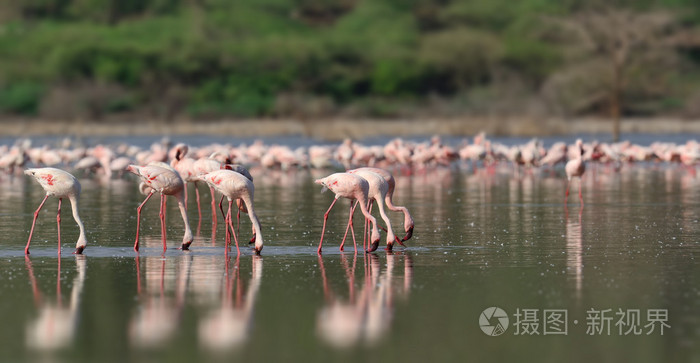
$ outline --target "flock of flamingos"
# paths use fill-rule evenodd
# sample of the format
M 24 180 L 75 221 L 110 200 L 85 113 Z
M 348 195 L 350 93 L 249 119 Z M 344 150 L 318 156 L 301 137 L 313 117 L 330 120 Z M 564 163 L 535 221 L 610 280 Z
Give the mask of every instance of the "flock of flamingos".
M 266 168 L 344 168 L 346 172 L 335 173 L 314 181 L 336 195 L 325 214 L 318 250 L 320 255 L 329 212 L 340 197 L 352 200 L 348 224 L 340 247 L 342 251 L 349 229 L 357 251 L 352 216 L 358 204 L 365 219 L 363 246 L 366 252 L 376 251 L 380 241 L 380 228 L 386 231 L 386 249 L 391 250 L 396 243 L 403 245 L 413 234 L 414 222 L 407 208 L 393 204 L 395 181 L 390 171 L 420 170 L 436 166 L 448 166 L 459 159 L 475 168 L 489 168 L 498 163 L 511 163 L 518 168 L 553 167 L 563 163 L 568 182 L 566 192 L 567 199 L 572 178 L 581 177 L 585 171 L 586 162 L 606 163 L 618 167 L 623 162 L 647 161 L 654 160 L 691 166 L 700 160 L 700 144 L 694 141 L 680 144 L 658 142 L 645 146 L 624 142 L 611 144 L 594 142 L 584 143 L 579 139 L 572 146 L 559 141 L 547 149 L 536 138 L 525 144 L 509 146 L 491 141 L 482 133 L 456 147 L 446 145 L 436 136 L 425 142 L 413 142 L 395 138 L 385 145 L 366 146 L 347 139 L 339 145 L 318 145 L 294 149 L 280 145 L 266 145 L 262 141 L 236 146 L 216 144 L 194 147 L 183 144 L 171 145 L 167 142 L 155 143 L 147 150 L 126 143 L 114 146 L 74 147 L 67 140 L 62 147 L 33 147 L 30 140 L 19 140 L 12 146 L 0 145 L 0 167 L 13 175 L 22 171 L 36 179 L 47 193 L 35 213 L 25 251 L 27 255 L 37 218 L 48 197 L 58 197 L 58 242 L 60 255 L 61 202 L 64 197 L 70 201 L 73 215 L 80 231 L 74 254 L 81 254 L 87 245 L 85 229 L 79 215 L 78 202 L 81 185 L 73 175 L 56 167 L 61 166 L 74 170 L 85 169 L 108 178 L 130 172 L 140 179 L 140 191 L 147 196 L 137 209 L 137 229 L 133 250 L 139 251 L 140 210 L 155 193 L 160 194 L 160 211 L 161 231 L 164 253 L 166 249 L 165 208 L 167 195 L 177 200 L 185 228 L 181 249 L 188 250 L 193 239 L 186 208 L 188 197 L 186 183 L 204 183 L 210 188 L 213 216 L 216 221 L 215 192 L 222 194 L 219 208 L 225 219 L 227 252 L 232 238 L 240 255 L 239 242 L 232 223 L 234 211 L 247 213 L 253 225 L 253 251 L 259 255 L 263 247 L 262 231 L 254 207 L 254 189 L 253 178 L 246 168 L 254 165 Z M 386 209 L 403 213 L 405 236 L 400 238 L 394 234 Z M 379 226 L 370 209 L 375 202 L 386 227 Z M 222 202 L 226 196 L 229 209 L 224 213 Z M 197 204 L 200 209 L 199 189 L 195 186 Z M 579 186 L 579 201 L 583 205 L 582 191 Z M 35 168 L 24 168 L 31 163 Z

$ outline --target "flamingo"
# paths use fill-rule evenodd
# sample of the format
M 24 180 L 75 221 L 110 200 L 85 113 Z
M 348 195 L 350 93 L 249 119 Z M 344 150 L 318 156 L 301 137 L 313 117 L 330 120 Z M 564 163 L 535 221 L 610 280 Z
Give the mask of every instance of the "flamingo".
M 583 153 L 584 153 L 582 141 L 579 139 L 576 140 L 575 149 L 573 149 L 577 151 L 575 157 L 567 162 L 565 166 L 565 170 L 568 182 L 567 181 L 566 198 L 568 200 L 570 184 L 573 177 L 578 177 L 580 182 L 579 183 L 579 197 L 581 205 L 583 206 L 582 191 L 582 183 L 581 178 L 585 171 L 585 163 L 582 157 Z
M 412 237 L 414 226 L 414 221 L 406 206 L 396 206 L 393 202 L 393 195 L 396 183 L 392 174 L 388 171 L 384 169 L 371 167 L 364 167 L 347 171 L 351 173 L 364 170 L 376 173 L 383 177 L 386 181 L 388 185 L 388 188 L 385 199 L 385 203 L 388 208 L 393 211 L 401 211 L 404 215 L 404 226 L 406 234 L 399 242 L 403 247 L 403 243 Z
M 238 199 L 242 199 L 248 212 L 249 217 L 255 230 L 255 245 L 254 249 L 255 253 L 259 255 L 263 247 L 263 239 L 260 224 L 254 209 L 253 201 L 254 197 L 254 183 L 241 174 L 232 170 L 221 169 L 200 176 L 200 179 L 206 182 L 212 188 L 216 189 L 227 197 L 228 201 L 228 211 L 225 218 L 226 230 L 226 235 L 227 251 L 230 240 L 229 228 L 233 231 L 232 219 L 231 212 L 233 201 Z M 240 254 L 236 233 L 232 233 L 236 244 L 237 252 Z
M 246 168 L 241 165 L 237 164 L 224 164 L 223 169 L 231 170 L 240 174 L 244 176 L 252 182 L 254 181 L 252 176 Z M 236 202 L 238 210 L 237 213 L 237 230 L 240 223 L 240 215 L 241 211 L 248 214 L 246 207 L 241 201 L 241 199 L 237 199 Z M 225 214 L 223 211 L 222 202 L 223 204 L 224 195 L 222 196 L 219 203 L 219 207 L 225 219 Z M 253 235 L 249 241 L 249 243 L 253 243 L 255 241 L 256 235 L 255 229 L 253 227 Z
M 187 205 L 188 196 L 187 187 L 187 183 L 195 181 L 194 176 L 196 174 L 194 167 L 195 160 L 187 156 L 189 148 L 186 144 L 180 143 L 175 146 L 171 152 L 174 153 L 170 165 L 176 170 L 183 180 L 185 184 L 184 191 L 185 205 Z
M 188 250 L 193 240 L 193 237 L 187 216 L 183 193 L 184 185 L 183 181 L 176 171 L 164 163 L 153 164 L 145 166 L 129 165 L 126 169 L 140 177 L 143 183 L 150 188 L 146 197 L 137 209 L 137 228 L 134 249 L 137 253 L 139 249 L 139 231 L 141 210 L 146 203 L 156 191 L 160 193 L 161 199 L 159 217 L 160 215 L 163 247 L 163 253 L 167 250 L 166 239 L 165 218 L 166 196 L 171 195 L 177 199 L 178 204 L 185 227 L 185 231 L 182 244 L 180 249 Z
M 220 170 L 223 164 L 214 158 L 220 153 L 215 152 L 207 158 L 201 158 L 196 160 L 193 164 L 194 171 L 195 173 L 194 178 L 200 178 L 204 175 L 208 173 L 216 170 Z M 211 201 L 213 224 L 215 225 L 217 222 L 216 209 L 215 204 L 214 188 L 210 186 Z M 196 202 L 197 200 L 198 211 L 200 220 L 201 222 L 201 216 L 200 197 L 196 182 L 195 181 Z
M 335 173 L 323 178 L 315 180 L 315 183 L 323 186 L 324 190 L 329 189 L 335 194 L 335 198 L 324 215 L 324 220 L 321 237 L 317 252 L 321 254 L 324 233 L 329 212 L 340 197 L 348 198 L 352 201 L 357 201 L 364 216 L 372 223 L 371 246 L 366 252 L 371 252 L 376 250 L 380 239 L 380 235 L 377 228 L 377 220 L 367 211 L 367 205 L 369 189 L 369 183 L 360 176 L 348 173 Z M 349 222 L 351 229 L 352 214 L 354 207 L 351 207 Z
M 63 198 L 68 198 L 71 204 L 73 217 L 79 228 L 80 233 L 76 244 L 76 248 L 73 254 L 81 254 L 86 246 L 87 242 L 84 225 L 79 215 L 78 203 L 81 187 L 77 179 L 69 173 L 59 169 L 47 167 L 45 168 L 32 168 L 25 170 L 25 174 L 33 176 L 39 183 L 46 192 L 46 195 L 35 212 L 27 244 L 25 248 L 25 254 L 29 254 L 29 248 L 38 215 L 50 195 L 58 198 L 57 226 L 58 230 L 58 253 L 60 256 L 61 250 L 60 230 L 61 214 L 61 206 Z
M 371 209 L 371 205 L 375 200 L 378 205 L 380 215 L 387 225 L 387 245 L 386 250 L 392 250 L 394 241 L 401 243 L 401 241 L 394 235 L 391 223 L 391 221 L 386 214 L 384 205 L 389 187 L 388 182 L 380 175 L 375 172 L 364 168 L 360 168 L 348 172 L 348 173 L 358 175 L 367 181 L 369 185 L 368 197 L 370 206 L 367 207 Z M 340 244 L 342 246 L 344 242 Z

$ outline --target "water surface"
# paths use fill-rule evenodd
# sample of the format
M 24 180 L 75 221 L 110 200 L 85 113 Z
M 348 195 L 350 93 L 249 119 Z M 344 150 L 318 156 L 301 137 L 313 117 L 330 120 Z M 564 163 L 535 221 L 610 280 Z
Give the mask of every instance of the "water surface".
M 477 171 L 457 163 L 450 168 L 426 170 L 408 174 L 397 170 L 396 203 L 409 207 L 417 224 L 413 239 L 392 252 L 354 253 L 351 240 L 343 253 L 337 250 L 347 219 L 348 201 L 339 201 L 331 214 L 322 258 L 315 253 L 325 213 L 333 194 L 321 192 L 312 180 L 333 171 L 268 171 L 253 169 L 256 209 L 263 227 L 265 246 L 261 257 L 254 256 L 247 243 L 225 257 L 223 219 L 213 226 L 208 193 L 202 187 L 202 219 L 198 218 L 194 197 L 189 199 L 189 217 L 196 236 L 190 252 L 178 251 L 184 229 L 173 199 L 168 202 L 167 253 L 162 254 L 157 200 L 145 206 L 142 219 L 142 250 L 138 255 L 132 251 L 136 225 L 136 208 L 143 198 L 131 177 L 102 181 L 82 176 L 81 214 L 87 227 L 89 243 L 84 256 L 71 255 L 78 232 L 66 206 L 62 216 L 63 250 L 59 260 L 56 248 L 56 200 L 50 198 L 40 215 L 29 258 L 23 254 L 34 211 L 44 195 L 38 184 L 26 177 L 3 177 L 0 183 L 0 257 L 3 323 L 0 327 L 0 360 L 10 362 L 51 360 L 71 362 L 232 361 L 495 361 L 533 359 L 544 361 L 700 361 L 700 237 L 699 180 L 685 169 L 673 166 L 627 165 L 618 173 L 603 166 L 591 167 L 583 180 L 584 208 L 579 207 L 575 184 L 568 204 L 564 203 L 565 180 L 561 170 L 515 173 L 508 167 Z M 480 329 L 479 316 L 490 306 L 505 310 L 510 324 L 501 336 L 488 336 Z M 567 312 L 567 334 L 544 334 L 544 311 L 550 309 Z M 590 335 L 587 330 L 596 313 L 609 308 L 610 330 Z M 621 332 L 619 311 L 633 317 L 638 309 L 641 334 Z M 535 312 L 529 327 L 539 334 L 516 334 L 516 313 Z M 644 329 L 650 313 L 667 312 L 665 331 Z M 240 229 L 241 240 L 250 239 L 250 221 L 243 214 Z M 403 215 L 390 213 L 397 234 L 402 235 Z M 354 226 L 363 225 L 358 215 Z

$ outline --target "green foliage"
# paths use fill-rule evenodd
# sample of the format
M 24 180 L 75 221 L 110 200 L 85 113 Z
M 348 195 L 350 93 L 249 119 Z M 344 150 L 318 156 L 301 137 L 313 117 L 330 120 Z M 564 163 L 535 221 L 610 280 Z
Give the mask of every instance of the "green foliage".
M 0 4 L 0 112 L 30 114 L 61 106 L 56 94 L 51 98 L 45 90 L 68 89 L 66 85 L 81 84 L 83 95 L 95 95 L 100 113 L 166 108 L 196 117 L 254 116 L 277 116 L 275 105 L 281 95 L 297 94 L 327 99 L 342 110 L 389 117 L 434 95 L 450 100 L 469 94 L 493 95 L 508 87 L 500 77 L 504 74 L 528 86 L 533 96 L 555 83 L 564 89 L 558 97 L 574 106 L 553 105 L 589 113 L 591 107 L 579 105 L 595 87 L 575 86 L 567 91 L 565 80 L 586 79 L 585 75 L 566 75 L 561 72 L 572 61 L 547 19 L 567 20 L 579 11 L 608 7 L 626 7 L 640 12 L 667 9 L 681 13 L 677 26 L 692 30 L 700 24 L 700 11 L 693 0 L 373 0 L 27 0 Z M 629 110 L 642 109 L 661 112 L 681 106 L 694 88 L 686 82 L 681 85 L 668 82 L 665 101 L 645 88 L 636 89 Z M 686 46 L 673 50 L 684 54 L 685 68 L 664 67 L 667 80 L 684 73 L 697 71 L 700 66 L 700 47 Z M 81 105 L 61 109 L 66 113 L 81 109 Z M 646 67 L 639 72 L 653 72 Z M 488 107 L 483 101 L 480 110 Z
M 23 115 L 36 115 L 37 113 L 41 97 L 44 91 L 43 85 L 35 82 L 27 81 L 14 83 L 0 88 L 0 110 L 7 112 L 11 112 Z

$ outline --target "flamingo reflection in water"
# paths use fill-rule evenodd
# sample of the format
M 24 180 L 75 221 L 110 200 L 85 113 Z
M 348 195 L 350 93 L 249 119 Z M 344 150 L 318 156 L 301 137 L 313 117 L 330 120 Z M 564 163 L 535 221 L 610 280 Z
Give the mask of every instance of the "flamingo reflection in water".
M 204 347 L 214 351 L 220 351 L 234 348 L 242 344 L 248 337 L 253 320 L 254 308 L 257 296 L 261 283 L 263 267 L 263 259 L 255 254 L 252 258 L 252 273 L 245 295 L 240 274 L 240 256 L 236 257 L 233 267 L 230 269 L 230 257 L 226 263 L 221 300 L 221 308 L 212 311 L 199 322 L 198 332 L 200 344 Z
M 565 212 L 567 220 L 566 226 L 567 256 L 567 273 L 575 279 L 575 288 L 577 300 L 580 300 L 582 292 L 583 270 L 582 222 L 582 217 L 583 205 L 578 210 L 577 218 L 573 216 L 569 218 L 568 208 L 565 208 Z
M 141 301 L 138 313 L 134 315 L 129 324 L 129 337 L 132 344 L 141 347 L 159 347 L 166 343 L 173 335 L 179 323 L 185 300 L 192 262 L 192 255 L 184 255 L 178 259 L 167 259 L 160 257 L 145 257 L 145 279 L 146 285 L 145 292 L 142 287 L 141 266 L 138 254 L 135 260 L 137 275 L 137 292 Z M 169 296 L 173 287 L 175 297 Z M 168 262 L 179 262 L 177 270 L 174 263 Z
M 77 275 L 73 281 L 69 302 L 66 307 L 63 301 L 61 290 L 61 260 L 58 259 L 56 291 L 56 304 L 46 302 L 38 287 L 31 261 L 27 256 L 25 260 L 33 293 L 35 304 L 38 308 L 39 312 L 37 319 L 28 323 L 26 334 L 26 342 L 28 347 L 40 350 L 55 350 L 69 346 L 74 338 L 78 319 L 80 311 L 81 297 L 86 274 L 86 259 L 84 255 L 76 255 L 75 258 Z
M 353 256 L 351 267 L 345 255 L 340 256 L 347 279 L 348 287 L 348 301 L 341 301 L 333 292 L 330 287 L 323 260 L 319 255 L 319 265 L 324 288 L 325 305 L 319 312 L 317 316 L 317 334 L 329 344 L 339 348 L 349 348 L 363 342 L 368 345 L 376 344 L 389 328 L 392 320 L 394 304 L 394 295 L 398 293 L 404 300 L 408 296 L 412 282 L 413 274 L 413 266 L 410 254 L 398 254 L 389 251 L 386 255 L 386 270 L 381 271 L 381 265 L 379 256 L 371 254 L 364 257 L 364 276 L 360 290 L 355 291 L 357 255 Z M 394 270 L 401 255 L 404 260 L 403 282 L 400 278 L 395 281 Z

